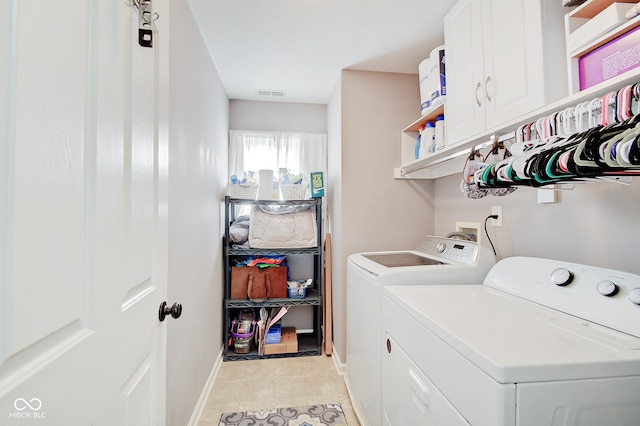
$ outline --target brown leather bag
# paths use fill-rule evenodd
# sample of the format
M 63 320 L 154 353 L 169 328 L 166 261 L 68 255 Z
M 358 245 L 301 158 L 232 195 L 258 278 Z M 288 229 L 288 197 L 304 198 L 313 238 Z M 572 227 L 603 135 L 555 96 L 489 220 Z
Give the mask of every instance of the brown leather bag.
M 249 267 L 231 267 L 231 299 L 245 299 L 256 300 L 274 298 L 287 298 L 287 266 L 269 267 L 265 268 Z

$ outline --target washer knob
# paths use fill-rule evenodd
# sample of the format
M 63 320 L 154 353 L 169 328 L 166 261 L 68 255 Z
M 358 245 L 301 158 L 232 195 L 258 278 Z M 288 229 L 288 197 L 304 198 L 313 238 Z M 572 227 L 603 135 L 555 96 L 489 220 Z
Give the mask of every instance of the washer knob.
M 628 297 L 631 302 L 635 304 L 640 305 L 640 288 L 634 288 L 629 292 Z
M 607 280 L 600 282 L 597 286 L 597 288 L 598 292 L 604 296 L 610 297 L 615 295 L 618 291 L 618 287 L 614 282 Z
M 444 252 L 446 248 L 446 244 L 442 243 L 437 243 L 434 247 L 437 253 L 442 253 Z
M 558 286 L 565 286 L 572 282 L 574 275 L 572 272 L 565 268 L 559 268 L 554 270 L 551 274 L 551 282 Z

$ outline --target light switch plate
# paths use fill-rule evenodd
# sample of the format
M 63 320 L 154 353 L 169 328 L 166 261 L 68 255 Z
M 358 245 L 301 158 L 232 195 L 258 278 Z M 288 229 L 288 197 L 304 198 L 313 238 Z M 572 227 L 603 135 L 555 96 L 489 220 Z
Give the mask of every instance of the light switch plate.
M 557 194 L 556 185 L 551 185 L 547 188 L 539 188 L 537 191 L 537 199 L 538 203 L 542 204 L 547 203 L 557 203 Z

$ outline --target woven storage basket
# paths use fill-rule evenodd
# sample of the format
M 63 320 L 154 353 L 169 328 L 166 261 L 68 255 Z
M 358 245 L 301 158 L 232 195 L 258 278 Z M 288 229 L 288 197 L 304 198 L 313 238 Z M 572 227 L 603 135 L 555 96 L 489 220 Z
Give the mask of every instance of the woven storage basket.
M 283 199 L 286 200 L 300 200 L 305 199 L 306 192 L 307 188 L 307 185 L 299 184 L 281 184 L 280 187 Z
M 228 184 L 228 194 L 231 198 L 242 199 L 255 200 L 258 192 L 258 185 L 250 185 Z

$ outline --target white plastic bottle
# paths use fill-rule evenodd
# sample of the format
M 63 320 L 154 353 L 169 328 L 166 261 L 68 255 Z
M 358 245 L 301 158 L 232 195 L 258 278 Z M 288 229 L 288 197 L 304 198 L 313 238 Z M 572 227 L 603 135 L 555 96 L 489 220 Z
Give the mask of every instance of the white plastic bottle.
M 421 134 L 421 140 L 420 153 L 419 157 L 422 158 L 426 157 L 430 153 L 435 152 L 435 126 L 434 122 L 427 122 L 424 129 Z
M 435 127 L 435 149 L 436 151 L 444 149 L 446 145 L 445 134 L 445 126 L 444 115 L 440 115 L 436 118 Z

